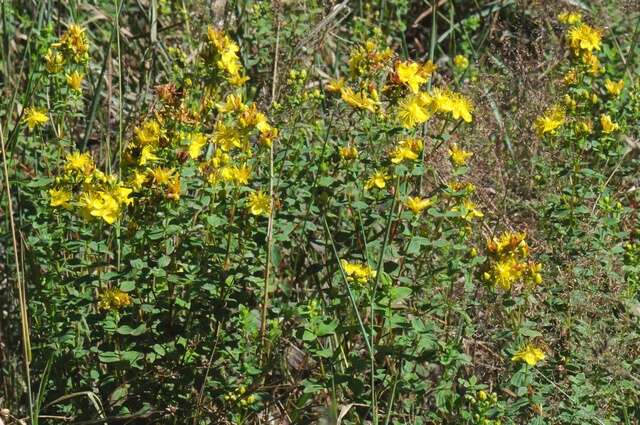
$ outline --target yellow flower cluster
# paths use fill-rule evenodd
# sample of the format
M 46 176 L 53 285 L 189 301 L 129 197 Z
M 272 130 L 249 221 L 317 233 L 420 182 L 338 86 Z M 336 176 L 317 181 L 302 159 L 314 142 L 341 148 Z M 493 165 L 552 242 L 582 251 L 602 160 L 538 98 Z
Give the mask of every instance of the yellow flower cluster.
M 429 120 L 436 113 L 450 114 L 454 120 L 462 119 L 466 122 L 472 122 L 473 103 L 464 96 L 446 89 L 435 89 L 431 92 L 421 90 L 422 86 L 429 81 L 437 66 L 430 62 L 420 64 L 411 60 L 390 62 L 392 56 L 389 49 L 382 50 L 374 42 L 370 41 L 352 51 L 350 62 L 350 75 L 356 86 L 350 86 L 344 78 L 332 80 L 326 86 L 326 90 L 332 93 L 339 93 L 342 100 L 354 109 L 385 115 L 385 104 L 394 108 L 394 118 L 403 127 L 410 129 Z M 386 97 L 386 104 L 380 99 L 376 73 L 385 68 L 391 68 L 383 91 Z
M 602 67 L 598 58 L 593 52 L 601 50 L 602 36 L 602 31 L 582 22 L 580 14 L 575 12 L 565 12 L 558 17 L 560 22 L 570 26 L 566 34 L 566 38 L 575 57 L 579 57 L 592 75 L 596 76 L 602 72 Z
M 132 300 L 130 296 L 126 293 L 118 289 L 108 289 L 100 294 L 98 304 L 99 309 L 104 310 L 119 310 L 132 304 Z
M 516 284 L 522 282 L 533 284 L 538 284 L 542 283 L 541 270 L 543 266 L 539 263 L 533 262 L 529 260 L 530 253 L 529 248 L 526 242 L 526 233 L 517 233 L 507 232 L 497 237 L 495 237 L 487 241 L 487 248 L 489 260 L 483 273 L 483 277 L 485 281 L 503 290 L 509 290 Z
M 349 68 L 349 72 L 352 78 L 367 76 L 374 74 L 381 70 L 393 56 L 393 51 L 389 48 L 381 48 L 374 40 L 369 40 L 364 45 L 355 47 L 351 52 L 348 64 Z
M 367 265 L 358 263 L 351 263 L 343 259 L 342 258 L 341 264 L 349 282 L 354 284 L 363 285 L 376 277 L 376 271 L 371 268 Z
M 68 209 L 76 207 L 80 215 L 86 219 L 98 218 L 109 224 L 113 224 L 119 217 L 124 208 L 134 201 L 129 197 L 133 190 L 125 185 L 114 175 L 107 175 L 96 169 L 94 162 L 88 153 L 73 152 L 67 155 L 64 170 L 64 174 L 56 179 L 56 185 L 49 190 L 50 200 L 50 206 Z
M 89 58 L 89 44 L 85 33 L 85 29 L 76 24 L 71 24 L 68 28 L 62 35 L 57 42 L 53 43 L 50 48 L 44 56 L 45 67 L 49 73 L 54 74 L 61 72 L 67 63 L 72 64 L 71 68 L 65 77 L 68 85 L 74 91 L 81 91 L 81 86 L 84 76 L 83 70 L 85 65 Z
M 215 59 L 214 60 L 216 66 L 227 74 L 227 79 L 232 85 L 241 86 L 249 79 L 243 73 L 243 68 L 237 53 L 239 49 L 238 45 L 222 32 L 211 26 L 208 29 L 208 38 L 214 50 Z

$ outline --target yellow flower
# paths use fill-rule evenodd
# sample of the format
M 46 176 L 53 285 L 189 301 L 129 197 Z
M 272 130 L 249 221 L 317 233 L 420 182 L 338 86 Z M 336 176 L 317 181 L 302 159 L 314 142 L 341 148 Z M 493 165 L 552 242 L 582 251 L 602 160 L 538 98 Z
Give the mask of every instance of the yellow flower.
M 472 152 L 468 152 L 460 148 L 454 143 L 448 151 L 450 156 L 450 160 L 454 166 L 459 167 L 466 165 L 466 161 L 474 154 Z
M 251 168 L 245 165 L 238 167 L 233 167 L 232 173 L 232 177 L 235 183 L 239 184 L 248 184 L 249 179 L 251 174 Z
M 98 303 L 98 307 L 102 310 L 118 310 L 124 307 L 128 306 L 132 304 L 132 300 L 130 296 L 126 293 L 118 289 L 110 289 L 103 292 L 100 296 Z
M 600 119 L 602 130 L 602 132 L 608 134 L 613 132 L 619 129 L 619 125 L 618 124 L 613 122 L 610 116 L 606 114 L 602 114 L 600 115 Z
M 408 208 L 416 215 L 420 214 L 423 210 L 427 208 L 433 204 L 433 200 L 419 197 L 408 197 L 404 204 Z
M 35 128 L 48 122 L 49 119 L 47 115 L 46 116 L 47 110 L 33 107 L 25 108 L 23 121 L 22 122 L 27 124 L 29 130 L 33 130 Z
M 65 171 L 70 172 L 77 171 L 86 176 L 89 176 L 93 172 L 95 168 L 95 164 L 88 152 L 82 153 L 78 152 L 74 152 L 66 155 Z
M 412 128 L 419 124 L 426 122 L 431 116 L 431 112 L 429 108 L 430 98 L 428 94 L 424 93 L 420 93 L 419 95 L 410 95 L 399 102 L 397 113 L 398 121 L 406 128 Z
M 451 113 L 454 119 L 462 119 L 469 124 L 472 120 L 473 105 L 470 100 L 458 93 L 454 93 L 453 98 L 453 104 Z
M 564 24 L 570 25 L 574 25 L 581 22 L 582 18 L 582 15 L 578 12 L 572 11 L 574 12 L 564 11 L 558 15 L 558 21 Z
M 134 131 L 135 132 L 139 142 L 142 145 L 155 145 L 158 143 L 161 133 L 161 128 L 159 123 L 155 120 L 151 119 L 144 122 L 141 127 L 136 127 Z
M 421 65 L 419 72 L 421 76 L 427 79 L 434 73 L 438 66 L 433 63 L 433 62 L 429 60 Z
M 363 109 L 368 110 L 371 112 L 375 112 L 376 104 L 375 100 L 371 99 L 364 91 L 358 92 L 360 93 L 355 93 L 351 88 L 347 87 L 341 91 L 341 98 L 348 104 L 353 107 L 357 109 Z
M 341 92 L 345 84 L 345 82 L 344 78 L 340 78 L 338 79 L 334 79 L 328 82 L 325 88 L 326 88 L 327 91 L 333 93 L 337 93 Z
M 460 212 L 464 211 L 463 219 L 470 222 L 476 218 L 481 218 L 485 216 L 477 207 L 473 202 L 465 198 L 462 205 L 458 205 L 451 208 L 451 211 L 456 212 Z
M 160 185 L 167 185 L 174 176 L 175 171 L 172 167 L 171 169 L 162 167 L 158 167 L 150 171 L 155 184 Z
M 390 178 L 384 171 L 376 171 L 367 181 L 364 188 L 368 190 L 374 187 L 379 189 L 383 189 L 386 185 L 386 181 Z
M 604 84 L 606 89 L 608 93 L 614 96 L 616 96 L 620 95 L 624 87 L 624 80 L 622 79 L 617 82 L 614 82 L 608 79 L 606 79 Z
M 356 148 L 352 146 L 348 146 L 344 147 L 339 148 L 339 154 L 341 158 L 342 159 L 348 161 L 355 160 L 358 156 L 358 152 Z
M 362 285 L 375 278 L 377 273 L 367 265 L 356 263 L 351 263 L 343 259 L 342 258 L 341 263 L 342 267 L 347 277 L 348 283 L 354 283 Z
M 207 138 L 200 132 L 196 133 L 190 134 L 190 142 L 188 150 L 189 154 L 192 159 L 197 159 L 200 155 L 204 146 L 207 144 Z
M 396 62 L 395 70 L 399 81 L 406 86 L 409 87 L 412 93 L 418 93 L 420 86 L 428 80 L 421 74 L 421 68 L 419 64 L 411 61 Z
M 547 110 L 543 115 L 536 118 L 534 124 L 534 128 L 540 137 L 547 133 L 554 134 L 558 128 L 564 124 L 565 120 L 565 116 L 564 112 L 558 105 L 554 105 L 554 106 Z
M 222 121 L 218 121 L 215 126 L 213 137 L 213 141 L 220 146 L 221 151 L 227 152 L 234 148 L 242 148 L 244 144 L 244 139 L 242 135 L 239 130 L 231 126 L 225 125 Z
M 54 207 L 58 207 L 60 206 L 65 208 L 69 208 L 69 202 L 72 196 L 70 192 L 64 189 L 50 189 L 49 194 L 51 199 L 50 202 L 50 206 Z
M 129 182 L 133 189 L 137 191 L 141 189 L 147 179 L 147 175 L 136 170 L 135 169 L 134 173 Z
M 226 71 L 231 76 L 238 76 L 242 70 L 242 66 L 237 55 L 235 51 L 231 50 L 226 50 L 221 53 L 220 58 L 217 63 L 219 68 Z
M 582 58 L 583 63 L 589 66 L 589 71 L 591 75 L 596 76 L 600 74 L 603 70 L 603 69 L 597 56 L 592 53 L 588 51 L 583 53 Z
M 109 224 L 113 224 L 117 219 L 119 215 L 120 209 L 118 202 L 111 194 L 103 191 L 95 193 L 86 193 L 82 196 L 81 201 L 82 208 L 91 216 L 101 218 Z
M 227 80 L 231 85 L 238 86 L 242 86 L 249 80 L 249 76 L 243 76 L 239 74 L 235 75 L 231 75 Z
M 398 142 L 398 144 L 391 153 L 391 163 L 398 164 L 404 161 L 413 161 L 418 160 L 420 152 L 422 151 L 423 145 L 421 139 L 406 139 Z
M 268 195 L 265 194 L 261 191 L 256 191 L 249 194 L 248 206 L 251 214 L 256 216 L 260 215 L 269 216 L 271 209 L 271 201 Z
M 66 79 L 67 83 L 71 89 L 77 91 L 81 91 L 81 86 L 84 76 L 83 74 L 78 72 L 79 71 L 75 71 L 70 74 L 66 74 Z
M 465 70 L 469 65 L 469 61 L 465 56 L 461 55 L 456 55 L 453 60 L 455 66 L 461 70 Z
M 515 282 L 516 283 L 522 275 L 522 270 L 517 262 L 511 258 L 506 258 L 493 264 L 490 273 L 492 283 L 504 290 L 509 290 Z
M 130 205 L 133 203 L 133 199 L 129 198 L 130 194 L 134 191 L 130 188 L 128 188 L 123 186 L 119 186 L 114 189 L 113 195 L 120 204 Z
M 150 145 L 146 145 L 142 147 L 140 154 L 139 161 L 139 165 L 143 166 L 147 164 L 147 162 L 151 161 L 155 161 L 159 159 L 160 158 L 156 156 L 153 151 L 153 147 Z
M 435 88 L 433 92 L 433 106 L 440 112 L 451 113 L 454 119 L 459 119 L 461 118 L 468 123 L 472 121 L 473 103 L 461 94 Z
M 60 37 L 60 44 L 66 46 L 71 52 L 75 61 L 80 62 L 87 59 L 89 47 L 84 28 L 76 24 L 71 24 L 65 33 Z
M 241 95 L 231 94 L 226 96 L 224 103 L 216 105 L 219 112 L 223 113 L 236 112 L 242 112 L 246 110 L 247 106 L 243 103 Z
M 63 55 L 59 52 L 50 48 L 44 56 L 46 70 L 51 73 L 55 73 L 59 72 L 63 69 L 64 63 L 64 59 Z
M 514 355 L 511 360 L 515 362 L 520 361 L 526 362 L 530 366 L 534 366 L 540 361 L 544 360 L 546 356 L 544 352 L 539 348 L 532 344 L 527 344 L 517 352 Z
M 593 50 L 601 50 L 601 41 L 602 35 L 601 31 L 586 24 L 581 24 L 570 29 L 567 35 L 568 40 L 572 49 L 575 51 L 584 50 L 590 52 Z

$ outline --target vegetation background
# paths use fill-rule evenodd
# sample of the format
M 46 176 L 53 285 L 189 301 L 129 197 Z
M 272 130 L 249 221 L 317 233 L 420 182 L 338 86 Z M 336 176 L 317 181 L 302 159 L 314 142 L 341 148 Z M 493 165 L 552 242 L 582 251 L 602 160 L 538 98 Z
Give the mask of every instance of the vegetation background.
M 2 1 L 0 133 L 3 166 L 0 172 L 0 423 L 325 424 L 640 424 L 640 226 L 639 222 L 640 6 L 635 0 L 578 1 L 477 0 L 283 1 L 219 0 Z M 602 36 L 579 35 L 577 43 L 570 34 L 584 23 Z M 72 23 L 84 30 L 74 39 Z

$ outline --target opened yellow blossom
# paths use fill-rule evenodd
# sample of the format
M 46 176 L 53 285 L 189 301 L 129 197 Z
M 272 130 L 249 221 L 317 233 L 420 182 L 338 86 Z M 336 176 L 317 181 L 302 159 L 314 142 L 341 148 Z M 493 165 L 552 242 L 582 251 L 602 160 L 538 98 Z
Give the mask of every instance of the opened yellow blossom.
M 73 152 L 66 155 L 65 172 L 72 172 L 76 171 L 86 176 L 90 175 L 95 169 L 95 164 L 88 152 L 81 153 L 79 152 Z
M 33 130 L 33 129 L 42 125 L 48 122 L 49 118 L 46 114 L 47 111 L 44 109 L 34 107 L 30 107 L 25 109 L 23 118 L 22 122 L 27 124 L 29 130 Z
M 455 93 L 448 90 L 444 90 L 436 88 L 433 92 L 432 99 L 433 106 L 440 112 L 447 113 L 451 113 L 454 119 L 462 119 L 468 123 L 472 121 L 472 117 L 473 105 L 469 99 L 458 93 Z
M 50 201 L 50 206 L 55 207 L 60 207 L 69 208 L 69 201 L 71 200 L 72 194 L 68 191 L 64 189 L 49 189 Z
M 108 224 L 112 224 L 119 218 L 120 208 L 118 201 L 110 193 L 103 191 L 95 193 L 85 193 L 81 198 L 80 204 L 86 215 L 101 218 Z
M 601 50 L 601 43 L 602 35 L 601 31 L 583 23 L 570 29 L 566 35 L 571 47 L 575 51 L 583 50 L 590 52 L 593 50 Z
M 154 182 L 157 185 L 165 185 L 169 183 L 174 177 L 175 171 L 173 168 L 157 167 L 150 172 Z
M 418 93 L 420 86 L 428 80 L 422 75 L 420 66 L 417 62 L 408 61 L 396 62 L 395 70 L 399 81 L 410 89 L 413 94 Z
M 156 145 L 158 142 L 161 135 L 161 128 L 159 123 L 155 119 L 145 121 L 140 127 L 136 127 L 134 131 L 140 144 L 143 145 Z
M 189 156 L 193 159 L 197 159 L 202 152 L 203 147 L 207 144 L 207 140 L 205 136 L 201 133 L 194 133 L 189 135 L 189 139 L 190 141 L 188 150 Z
M 461 205 L 457 205 L 451 208 L 451 212 L 461 212 L 462 214 L 461 218 L 469 222 L 473 221 L 475 219 L 484 217 L 484 214 L 478 208 L 475 203 L 474 203 L 468 199 L 464 199 Z
M 355 283 L 361 285 L 365 284 L 369 281 L 375 278 L 377 272 L 368 266 L 363 264 L 355 263 L 351 263 L 343 259 L 342 258 L 341 263 L 342 267 L 347 277 L 348 283 Z
M 416 215 L 420 214 L 423 210 L 427 208 L 433 204 L 432 200 L 427 198 L 423 198 L 419 197 L 408 197 L 404 204 L 408 208 Z
M 75 71 L 71 73 L 66 75 L 66 80 L 69 87 L 73 90 L 77 91 L 81 91 L 81 86 L 84 76 L 83 74 L 77 71 Z
M 398 164 L 405 161 L 415 161 L 419 159 L 419 155 L 422 150 L 423 146 L 421 139 L 406 139 L 398 142 L 397 146 L 394 149 L 391 154 L 391 163 Z
M 545 359 L 546 355 L 542 350 L 534 345 L 529 343 L 522 347 L 519 351 L 515 353 L 511 360 L 515 362 L 521 361 L 526 363 L 530 366 L 535 366 L 539 362 Z
M 456 167 L 460 167 L 466 165 L 467 160 L 474 154 L 464 150 L 458 147 L 458 146 L 455 142 L 449 150 L 448 150 L 451 163 Z
M 261 191 L 256 191 L 249 194 L 248 205 L 250 213 L 255 216 L 263 215 L 264 216 L 269 216 L 271 209 L 271 201 L 268 195 L 265 194 Z
M 551 134 L 555 134 L 556 130 L 564 124 L 565 120 L 565 114 L 561 107 L 556 105 L 549 109 L 542 115 L 537 118 L 534 123 L 534 128 L 539 136 L 542 136 L 547 133 Z
M 425 93 L 419 93 L 421 94 L 408 96 L 399 102 L 396 114 L 399 122 L 406 128 L 412 128 L 427 121 L 431 117 L 432 113 L 430 108 L 431 100 L 429 95 Z
M 377 171 L 369 178 L 365 184 L 365 189 L 369 190 L 373 188 L 383 189 L 386 185 L 386 181 L 390 178 L 384 171 Z
M 613 122 L 611 118 L 608 114 L 601 114 L 600 117 L 600 121 L 603 133 L 608 134 L 613 132 L 619 129 L 619 125 L 618 124 Z
M 371 98 L 363 91 L 355 93 L 349 86 L 341 91 L 341 99 L 354 108 L 367 110 L 371 112 L 375 112 L 376 110 L 377 102 Z
M 244 104 L 241 96 L 233 93 L 226 96 L 224 103 L 217 104 L 216 106 L 219 112 L 223 113 L 238 112 L 242 112 L 247 109 L 247 105 Z
M 614 96 L 616 96 L 620 95 L 624 87 L 624 80 L 622 79 L 616 82 L 606 79 L 604 84 L 606 89 L 608 93 Z
M 144 146 L 143 146 L 140 152 L 140 156 L 138 161 L 139 165 L 143 166 L 147 164 L 147 163 L 151 161 L 155 161 L 159 160 L 159 157 L 155 155 L 154 150 L 154 148 L 150 145 L 146 145 Z

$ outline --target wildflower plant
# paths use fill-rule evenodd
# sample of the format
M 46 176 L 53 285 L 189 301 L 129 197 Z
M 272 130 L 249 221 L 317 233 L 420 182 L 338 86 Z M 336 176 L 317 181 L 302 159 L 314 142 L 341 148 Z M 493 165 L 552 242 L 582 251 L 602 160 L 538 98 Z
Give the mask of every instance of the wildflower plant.
M 348 4 L 230 2 L 226 8 L 196 14 L 201 2 L 153 2 L 141 21 L 126 2 L 116 5 L 112 33 L 106 33 L 75 4 L 71 15 L 37 32 L 27 93 L 9 110 L 8 159 L 18 186 L 0 193 L 22 203 L 5 252 L 15 251 L 19 301 L 28 296 L 25 347 L 26 383 L 40 385 L 37 393 L 21 383 L 20 409 L 33 424 L 47 417 L 83 422 L 145 420 L 172 423 L 254 423 L 279 417 L 291 423 L 452 423 L 494 425 L 556 421 L 560 423 L 616 423 L 637 413 L 634 379 L 638 339 L 633 332 L 638 281 L 637 204 L 633 168 L 637 164 L 633 134 L 640 108 L 640 86 L 615 57 L 609 33 L 580 12 L 564 11 L 540 33 L 559 32 L 541 47 L 539 89 L 543 102 L 516 102 L 522 77 L 498 47 L 528 39 L 507 25 L 510 18 L 533 25 L 531 14 L 508 2 L 477 12 L 462 4 L 435 2 L 431 15 L 417 15 L 415 25 L 431 24 L 432 38 L 426 49 L 398 15 L 414 10 L 405 0 Z M 610 318 L 589 318 L 599 306 L 615 306 Z M 437 27 L 448 14 L 451 24 L 447 31 Z M 20 375 L 9 362 L 6 376 Z M 533 94 L 530 84 L 522 84 L 525 96 Z M 0 420 L 13 420 L 3 409 Z

